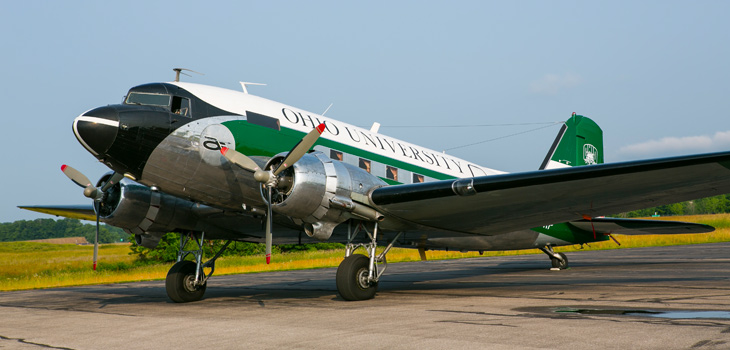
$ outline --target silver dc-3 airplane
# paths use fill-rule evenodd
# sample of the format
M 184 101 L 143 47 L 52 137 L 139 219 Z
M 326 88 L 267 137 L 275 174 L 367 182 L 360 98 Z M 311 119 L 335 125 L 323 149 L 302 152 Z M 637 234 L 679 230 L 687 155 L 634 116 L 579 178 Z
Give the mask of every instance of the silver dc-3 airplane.
M 486 251 L 540 248 L 550 258 L 555 269 L 568 267 L 566 255 L 554 252 L 553 247 L 609 240 L 612 234 L 700 233 L 715 230 L 710 226 L 679 222 L 611 218 L 600 216 L 730 192 L 730 152 L 603 164 L 603 132 L 591 119 L 574 114 L 563 126 L 543 162 L 536 171 L 508 174 L 378 133 L 377 128 L 365 129 L 247 93 L 245 82 L 242 92 L 186 82 L 175 82 L 143 84 L 130 89 L 122 103 L 91 109 L 73 120 L 73 133 L 84 148 L 112 170 L 95 183 L 68 165 L 61 170 L 84 190 L 84 195 L 92 199 L 93 206 L 28 206 L 20 208 L 69 217 L 101 221 L 133 233 L 138 244 L 153 248 L 166 232 L 181 232 L 181 247 L 195 241 L 196 250 L 181 249 L 166 279 L 166 293 L 174 302 L 190 302 L 202 299 L 220 252 L 206 262 L 203 256 L 203 239 L 265 243 L 267 263 L 271 256 L 271 243 L 329 241 L 346 243 L 345 256 L 336 273 L 336 287 L 343 300 L 373 299 L 386 266 L 386 254 L 394 246 L 418 249 L 424 260 L 426 250 Z M 387 247 L 376 253 L 378 244 Z M 365 254 L 354 254 L 361 247 Z

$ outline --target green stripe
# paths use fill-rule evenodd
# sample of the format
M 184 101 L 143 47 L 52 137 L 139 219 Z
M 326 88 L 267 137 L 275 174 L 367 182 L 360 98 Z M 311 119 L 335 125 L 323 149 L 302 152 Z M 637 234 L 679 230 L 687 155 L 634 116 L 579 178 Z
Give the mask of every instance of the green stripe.
M 270 157 L 282 152 L 287 152 L 304 137 L 306 133 L 283 127 L 280 131 L 238 120 L 221 123 L 232 132 L 236 141 L 235 150 L 249 156 L 265 156 Z M 373 161 L 434 178 L 439 180 L 456 178 L 452 176 L 391 158 L 324 138 L 320 138 L 315 144 L 340 151 Z M 387 179 L 382 179 L 391 185 L 400 183 Z

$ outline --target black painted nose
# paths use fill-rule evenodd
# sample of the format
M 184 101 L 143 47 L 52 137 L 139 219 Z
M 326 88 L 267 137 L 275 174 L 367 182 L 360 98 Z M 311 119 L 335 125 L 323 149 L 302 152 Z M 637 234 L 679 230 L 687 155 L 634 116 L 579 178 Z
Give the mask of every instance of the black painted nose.
M 119 126 L 119 118 L 118 113 L 113 107 L 100 107 L 86 112 L 74 120 L 73 127 L 74 132 L 79 142 L 90 152 L 96 156 L 104 155 L 109 149 L 116 138 Z

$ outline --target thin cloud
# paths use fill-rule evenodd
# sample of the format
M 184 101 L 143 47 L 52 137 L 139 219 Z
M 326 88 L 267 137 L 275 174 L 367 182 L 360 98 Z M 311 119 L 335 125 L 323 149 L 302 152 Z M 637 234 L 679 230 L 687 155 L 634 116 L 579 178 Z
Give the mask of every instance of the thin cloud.
M 713 135 L 688 136 L 684 137 L 667 137 L 657 140 L 652 140 L 636 144 L 626 146 L 619 148 L 619 155 L 623 158 L 635 158 L 656 155 L 661 155 L 680 154 L 710 152 L 724 150 L 730 150 L 730 131 L 717 132 Z
M 532 93 L 544 95 L 557 95 L 560 91 L 576 87 L 583 83 L 583 80 L 578 74 L 568 73 L 563 75 L 551 74 L 547 74 L 541 78 L 529 84 L 529 89 Z

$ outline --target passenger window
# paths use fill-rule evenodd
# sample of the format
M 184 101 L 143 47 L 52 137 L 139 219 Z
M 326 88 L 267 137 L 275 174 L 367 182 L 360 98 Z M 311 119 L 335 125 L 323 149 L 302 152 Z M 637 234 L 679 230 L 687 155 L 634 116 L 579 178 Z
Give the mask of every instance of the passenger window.
M 386 166 L 386 178 L 391 180 L 398 181 L 398 169 L 394 167 L 388 166 Z
M 188 117 L 191 117 L 190 110 L 190 101 L 188 98 L 173 96 L 172 101 L 171 109 L 172 113 L 177 114 Z
M 333 159 L 341 161 L 343 161 L 343 153 L 335 150 L 330 150 L 330 158 Z
M 423 175 L 418 175 L 420 174 L 413 173 L 413 183 L 421 183 L 425 180 Z
M 360 158 L 359 161 L 359 167 L 365 170 L 369 173 L 371 172 L 371 161 Z

